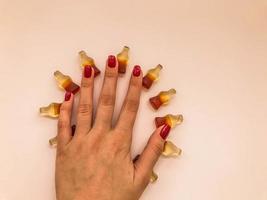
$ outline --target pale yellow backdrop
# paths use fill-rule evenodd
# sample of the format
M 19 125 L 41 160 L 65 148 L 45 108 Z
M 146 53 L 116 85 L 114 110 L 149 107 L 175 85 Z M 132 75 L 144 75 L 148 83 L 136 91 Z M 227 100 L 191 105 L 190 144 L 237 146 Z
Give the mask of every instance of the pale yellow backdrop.
M 183 155 L 177 159 L 161 159 L 154 170 L 159 174 L 158 183 L 149 186 L 141 200 L 267 200 L 267 194 L 267 58 L 267 0 L 261 0 L 122 0 L 107 1 L 93 0 L 55 0 L 0 0 L 0 128 L 1 132 L 0 147 L 0 200 L 46 200 L 55 199 L 54 184 L 54 170 L 55 150 L 48 147 L 48 139 L 56 134 L 56 121 L 39 117 L 38 108 L 53 101 L 61 101 L 64 93 L 58 89 L 52 76 L 54 71 L 58 69 L 72 76 L 75 81 L 79 82 L 81 73 L 77 52 L 83 48 L 94 58 L 102 70 L 107 55 L 117 53 L 126 43 L 131 49 L 131 58 L 130 65 L 139 64 L 146 70 L 160 62 L 164 67 L 160 82 L 142 96 L 142 103 L 135 128 L 133 144 L 133 155 L 141 151 L 154 127 L 152 118 L 172 112 L 184 114 L 185 120 L 183 125 L 173 130 L 170 139 L 183 149 Z M 156 114 L 147 103 L 148 98 L 160 91 L 174 86 L 179 91 L 170 105 L 161 109 Z M 116 113 L 118 112 L 130 74 L 130 69 L 125 76 L 119 80 L 119 89 Z M 102 76 L 96 82 L 96 98 L 98 95 Z

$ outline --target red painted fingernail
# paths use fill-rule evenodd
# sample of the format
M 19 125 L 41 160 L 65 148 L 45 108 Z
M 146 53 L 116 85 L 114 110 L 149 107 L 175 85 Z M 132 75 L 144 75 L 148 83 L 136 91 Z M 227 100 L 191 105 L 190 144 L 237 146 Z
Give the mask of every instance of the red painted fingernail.
M 169 125 L 165 124 L 162 128 L 160 134 L 160 136 L 163 137 L 161 138 L 165 140 L 168 136 L 171 128 Z
M 84 77 L 86 78 L 90 78 L 92 74 L 92 67 L 90 66 L 85 66 L 84 69 Z
M 108 65 L 111 69 L 112 68 L 116 67 L 116 57 L 112 55 L 108 56 Z
M 66 92 L 65 95 L 65 101 L 69 101 L 71 97 L 71 92 Z
M 141 71 L 141 67 L 139 65 L 135 65 L 132 73 L 133 73 L 134 76 L 138 77 L 140 75 Z

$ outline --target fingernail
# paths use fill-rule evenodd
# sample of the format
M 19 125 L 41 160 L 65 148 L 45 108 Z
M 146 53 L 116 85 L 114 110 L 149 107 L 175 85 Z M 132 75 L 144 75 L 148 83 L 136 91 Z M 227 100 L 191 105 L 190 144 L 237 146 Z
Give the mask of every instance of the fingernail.
M 69 101 L 71 97 L 71 92 L 66 92 L 65 95 L 65 101 Z
M 92 67 L 88 66 L 85 66 L 84 69 L 84 77 L 86 78 L 90 78 L 92 74 Z
M 133 73 L 134 76 L 138 77 L 140 75 L 141 71 L 141 67 L 139 65 L 135 65 L 132 73 Z
M 160 136 L 163 137 L 161 138 L 165 140 L 168 136 L 171 128 L 169 125 L 165 124 L 162 128 L 160 134 Z
M 108 56 L 108 65 L 110 68 L 114 68 L 116 65 L 116 57 L 112 55 Z

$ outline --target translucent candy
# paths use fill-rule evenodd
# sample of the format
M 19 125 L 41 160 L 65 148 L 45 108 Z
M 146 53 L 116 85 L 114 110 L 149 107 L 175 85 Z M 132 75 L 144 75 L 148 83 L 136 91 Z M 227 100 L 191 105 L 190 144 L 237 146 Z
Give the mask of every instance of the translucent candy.
M 179 115 L 175 115 L 169 114 L 163 117 L 156 117 L 155 120 L 156 127 L 159 127 L 165 124 L 167 124 L 172 128 L 173 128 L 177 125 L 181 124 L 183 121 L 183 115 L 177 114 Z
M 180 155 L 181 155 L 182 150 L 175 145 L 175 144 L 170 141 L 166 141 L 164 144 L 164 148 L 162 154 L 163 155 L 167 157 L 176 157 Z
M 89 57 L 86 53 L 85 51 L 80 51 L 79 53 L 81 61 L 81 66 L 83 67 L 88 66 L 89 68 L 89 66 L 93 68 L 94 70 L 94 77 L 98 76 L 101 72 L 96 66 L 94 61 L 93 58 Z
M 150 183 L 153 183 L 157 181 L 158 177 L 158 176 L 153 170 L 152 173 L 150 177 Z
M 58 147 L 57 146 L 57 142 L 58 144 L 57 140 L 57 136 L 54 137 L 50 139 L 49 138 L 49 143 L 52 148 Z M 76 126 L 77 125 L 72 125 L 71 130 L 72 128 L 72 135 L 73 137 L 75 132 Z
M 129 47 L 125 46 L 124 46 L 122 51 L 118 54 L 117 53 L 118 67 L 118 72 L 122 74 L 126 73 L 126 69 L 128 64 L 129 57 L 128 55 L 129 51 Z
M 171 89 L 167 91 L 163 91 L 161 92 L 157 95 L 153 97 L 152 97 L 149 99 L 150 103 L 155 110 L 160 109 L 158 108 L 162 105 L 168 104 L 170 100 L 174 95 L 175 93 L 176 95 L 176 91 L 175 89 Z
M 80 88 L 77 84 L 74 83 L 70 77 L 70 76 L 65 75 L 63 74 L 59 71 L 55 71 L 54 74 L 56 80 L 57 80 L 59 87 L 63 89 L 68 92 L 70 92 L 74 94 L 78 92 Z
M 148 89 L 150 88 L 153 82 L 158 80 L 159 78 L 159 73 L 163 67 L 161 67 L 163 66 L 159 64 L 154 68 L 150 69 L 147 73 L 143 78 L 142 84 L 143 86 L 144 87 Z
M 49 140 L 49 142 L 50 146 L 54 148 L 57 146 L 57 136 L 52 138 Z
M 41 107 L 40 109 L 40 113 L 42 116 L 53 117 L 51 118 L 56 118 L 58 117 L 60 112 L 60 108 L 61 104 L 59 103 L 53 103 L 49 104 L 49 105 L 45 107 Z

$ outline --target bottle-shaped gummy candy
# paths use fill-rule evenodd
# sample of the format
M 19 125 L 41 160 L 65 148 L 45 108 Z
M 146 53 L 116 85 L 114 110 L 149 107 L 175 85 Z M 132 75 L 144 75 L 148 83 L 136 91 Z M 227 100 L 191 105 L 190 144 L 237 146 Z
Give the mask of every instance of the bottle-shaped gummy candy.
M 54 72 L 55 79 L 57 80 L 59 87 L 63 89 L 68 92 L 70 92 L 74 94 L 78 92 L 80 88 L 77 84 L 74 83 L 70 77 L 70 76 L 65 75 L 60 72 L 61 71 L 58 71 Z
M 155 120 L 156 127 L 159 127 L 165 124 L 167 124 L 172 128 L 173 128 L 177 125 L 181 124 L 183 121 L 183 115 L 177 114 L 179 115 L 175 115 L 169 114 L 162 117 L 156 117 Z
M 163 150 L 162 155 L 168 157 L 176 157 L 180 155 L 182 151 L 180 148 L 179 148 L 174 144 L 170 141 L 166 141 L 164 144 L 164 146 Z
M 40 113 L 42 116 L 53 117 L 51 118 L 56 118 L 58 117 L 60 112 L 60 108 L 61 104 L 59 103 L 53 103 L 49 104 L 49 105 L 45 107 L 41 107 L 40 109 Z
M 162 68 L 163 68 L 162 65 L 158 64 L 155 68 L 150 69 L 147 73 L 143 78 L 142 83 L 143 87 L 147 88 L 148 89 L 150 88 L 153 83 L 154 82 L 158 80 L 159 78 L 159 74 Z
M 117 53 L 118 67 L 118 72 L 122 74 L 126 73 L 126 69 L 128 64 L 129 57 L 128 55 L 129 51 L 129 47 L 125 46 L 124 46 L 122 51 L 118 54 Z
M 49 142 L 50 146 L 54 148 L 57 147 L 57 136 L 54 137 L 50 139 L 49 138 Z
M 86 53 L 85 51 L 80 51 L 79 53 L 81 61 L 81 66 L 84 67 L 92 67 L 94 70 L 94 77 L 98 76 L 101 72 L 96 66 L 94 61 L 93 58 L 89 57 Z
M 175 89 L 171 89 L 167 91 L 163 91 L 161 92 L 157 95 L 153 97 L 152 97 L 149 99 L 150 103 L 155 110 L 160 109 L 158 108 L 162 105 L 168 104 L 170 100 L 173 96 L 175 93 L 176 95 L 176 91 Z
M 158 177 L 158 176 L 153 170 L 150 177 L 150 183 L 153 183 L 157 181 Z
M 55 137 L 54 137 L 50 139 L 49 138 L 49 142 L 50 146 L 54 148 L 57 147 L 58 142 L 57 137 L 56 135 Z M 76 126 L 77 125 L 72 125 L 71 130 L 72 128 L 72 135 L 73 137 L 75 132 Z

